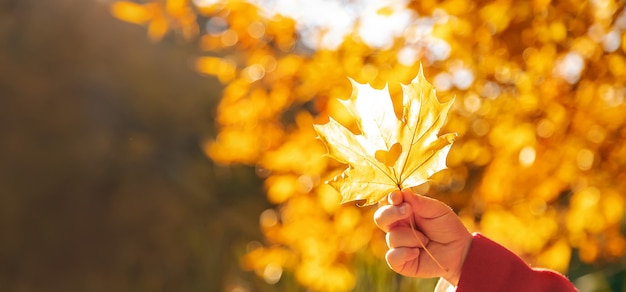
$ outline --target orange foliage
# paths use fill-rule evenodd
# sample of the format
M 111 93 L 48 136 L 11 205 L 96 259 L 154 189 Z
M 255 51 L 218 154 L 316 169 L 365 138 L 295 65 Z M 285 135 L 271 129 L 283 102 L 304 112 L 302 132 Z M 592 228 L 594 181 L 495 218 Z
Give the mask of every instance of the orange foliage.
M 375 45 L 370 41 L 365 19 L 354 23 L 351 31 L 333 48 L 331 25 L 304 39 L 301 19 L 291 19 L 242 1 L 157 1 L 142 5 L 118 2 L 111 7 L 118 18 L 140 24 L 149 23 L 149 35 L 157 40 L 170 28 L 180 29 L 185 36 L 197 31 L 192 11 L 209 20 L 199 46 L 212 56 L 199 58 L 195 66 L 200 73 L 216 76 L 225 86 L 216 117 L 220 127 L 216 139 L 205 142 L 207 156 L 221 164 L 244 163 L 257 166 L 265 175 L 268 198 L 279 206 L 272 211 L 276 220 L 260 220 L 267 239 L 266 246 L 252 249 L 244 258 L 244 266 L 273 284 L 283 269 L 294 271 L 298 282 L 315 290 L 348 290 L 354 285 L 356 276 L 350 268 L 359 250 L 370 247 L 378 257 L 382 256 L 382 237 L 371 222 L 371 209 L 360 210 L 350 205 L 339 205 L 340 197 L 322 182 L 337 174 L 344 167 L 322 157 L 326 149 L 315 139 L 312 123 L 324 123 L 330 116 L 340 116 L 344 109 L 333 99 L 350 97 L 349 77 L 381 89 L 387 84 L 409 83 L 423 62 L 426 76 L 443 96 L 457 96 L 444 131 L 460 134 L 448 156 L 449 170 L 437 174 L 426 191 L 452 205 L 469 227 L 486 234 L 533 262 L 565 272 L 573 249 L 584 261 L 609 260 L 624 256 L 626 245 L 621 229 L 626 193 L 626 126 L 622 114 L 625 110 L 626 14 L 623 5 L 615 1 L 444 1 L 413 1 L 406 7 L 381 7 L 371 17 L 385 20 L 408 14 L 408 24 L 387 43 Z M 397 99 L 400 95 L 400 86 L 389 86 L 390 94 Z M 151 28 L 158 19 L 165 19 L 164 29 Z
M 143 24 L 147 25 L 148 33 L 149 37 L 154 40 L 160 40 L 171 29 L 176 29 L 180 31 L 186 39 L 190 39 L 198 34 L 198 28 L 196 22 L 196 15 L 190 7 L 187 0 L 161 0 L 141 5 L 134 2 L 126 1 L 116 1 L 111 6 L 111 14 L 121 20 L 137 24 Z

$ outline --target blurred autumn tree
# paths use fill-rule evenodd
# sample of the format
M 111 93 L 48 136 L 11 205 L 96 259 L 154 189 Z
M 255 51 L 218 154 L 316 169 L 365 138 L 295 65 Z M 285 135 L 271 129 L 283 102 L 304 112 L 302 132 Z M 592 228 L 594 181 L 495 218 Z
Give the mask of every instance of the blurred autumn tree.
M 387 82 L 392 95 L 398 97 L 398 83 L 407 83 L 416 75 L 420 62 L 442 97 L 455 95 L 457 99 L 445 131 L 460 134 L 447 159 L 450 170 L 438 174 L 430 184 L 420 189 L 452 205 L 470 229 L 482 232 L 516 252 L 531 263 L 568 273 L 579 287 L 587 287 L 587 266 L 623 272 L 626 182 L 625 80 L 626 72 L 626 14 L 623 3 L 609 0 L 585 1 L 382 1 L 377 3 L 330 1 L 309 2 L 255 1 L 209 1 L 161 0 L 136 2 L 118 1 L 111 5 L 111 13 L 122 20 L 147 26 L 149 37 L 156 41 L 175 31 L 190 41 L 197 35 L 200 48 L 207 53 L 194 62 L 198 72 L 217 77 L 225 86 L 215 117 L 219 126 L 216 138 L 205 141 L 205 154 L 222 165 L 249 164 L 263 178 L 268 199 L 277 206 L 261 213 L 260 222 L 266 240 L 262 243 L 250 243 L 241 264 L 271 284 L 279 282 L 285 273 L 293 276 L 299 284 L 314 290 L 372 289 L 390 276 L 374 268 L 381 265 L 385 242 L 370 220 L 372 210 L 339 204 L 339 196 L 322 183 L 344 167 L 322 158 L 325 150 L 315 139 L 312 123 L 322 123 L 330 115 L 350 126 L 336 98 L 349 97 L 350 86 L 346 76 L 381 89 Z M 613 282 L 613 288 L 624 286 L 623 282 Z
M 16 1 L 0 0 L 0 291 L 220 291 L 230 279 L 248 277 L 238 267 L 236 250 L 242 250 L 249 241 L 262 236 L 256 225 L 258 214 L 270 205 L 259 191 L 260 183 L 254 172 L 243 167 L 216 168 L 201 150 L 202 140 L 213 134 L 212 114 L 222 87 L 219 83 L 199 76 L 189 68 L 189 57 L 198 53 L 195 46 L 177 42 L 175 37 L 156 44 L 145 38 L 143 29 L 127 25 L 113 18 L 102 3 L 78 0 L 38 1 Z

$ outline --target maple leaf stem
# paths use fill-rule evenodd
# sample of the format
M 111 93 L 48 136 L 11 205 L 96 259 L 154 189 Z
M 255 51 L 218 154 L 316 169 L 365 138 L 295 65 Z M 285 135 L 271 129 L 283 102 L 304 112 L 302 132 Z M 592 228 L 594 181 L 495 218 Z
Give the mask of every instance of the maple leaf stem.
M 446 272 L 450 271 L 448 269 L 443 267 L 442 265 L 426 247 L 422 241 L 421 241 L 416 232 L 416 223 L 413 221 L 415 220 L 413 216 L 412 215 L 410 220 L 411 230 L 415 238 L 416 238 L 420 245 L 429 256 L 437 265 L 440 268 Z

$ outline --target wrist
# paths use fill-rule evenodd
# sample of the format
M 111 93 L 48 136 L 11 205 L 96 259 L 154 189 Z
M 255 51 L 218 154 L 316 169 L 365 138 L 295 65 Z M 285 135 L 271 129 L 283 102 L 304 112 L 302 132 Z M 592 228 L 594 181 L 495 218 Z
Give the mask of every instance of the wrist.
M 460 255 L 458 264 L 453 266 L 451 270 L 446 273 L 443 278 L 455 287 L 458 286 L 459 280 L 460 280 L 464 262 L 469 252 L 472 242 L 473 238 L 473 234 L 468 233 L 460 239 Z

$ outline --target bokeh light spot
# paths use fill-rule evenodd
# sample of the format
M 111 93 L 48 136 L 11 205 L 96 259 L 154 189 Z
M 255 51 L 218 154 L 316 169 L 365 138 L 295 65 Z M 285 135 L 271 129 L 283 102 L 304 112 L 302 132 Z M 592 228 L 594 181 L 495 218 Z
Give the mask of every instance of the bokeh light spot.
M 521 149 L 521 150 L 519 154 L 519 160 L 521 165 L 525 167 L 531 166 L 534 162 L 536 157 L 536 152 L 534 148 L 530 146 L 526 146 Z
M 587 149 L 583 149 L 579 151 L 578 152 L 576 158 L 576 163 L 579 169 L 583 170 L 588 170 L 592 167 L 594 160 L 594 153 L 591 151 Z

